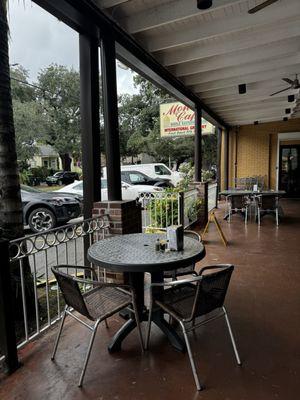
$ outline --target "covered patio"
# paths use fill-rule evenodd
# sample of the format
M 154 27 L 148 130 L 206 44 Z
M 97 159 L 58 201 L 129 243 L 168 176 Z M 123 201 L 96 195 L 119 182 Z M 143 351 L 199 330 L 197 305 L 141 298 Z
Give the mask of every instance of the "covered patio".
M 0 388 L 0 397 L 7 400 L 20 399 L 111 399 L 189 399 L 201 398 L 211 400 L 219 399 L 246 400 L 268 400 L 274 399 L 293 400 L 297 397 L 299 364 L 299 315 L 300 311 L 299 290 L 299 253 L 298 248 L 300 223 L 299 202 L 295 200 L 284 200 L 283 206 L 288 216 L 284 224 L 278 230 L 271 219 L 264 222 L 264 226 L 258 231 L 256 224 L 248 224 L 247 230 L 239 220 L 230 225 L 224 221 L 220 225 L 231 244 L 225 249 L 216 232 L 212 227 L 206 239 L 207 257 L 196 267 L 221 262 L 236 264 L 226 303 L 231 318 L 243 364 L 240 368 L 235 362 L 225 324 L 223 319 L 207 325 L 197 332 L 191 342 L 199 372 L 205 385 L 204 392 L 196 393 L 187 355 L 174 350 L 158 330 L 153 330 L 150 351 L 141 356 L 137 335 L 134 331 L 124 342 L 121 352 L 110 355 L 107 350 L 107 346 L 113 335 L 123 322 L 121 318 L 111 317 L 108 330 L 102 325 L 98 333 L 87 372 L 85 384 L 81 390 L 75 384 L 87 345 L 87 330 L 72 321 L 67 324 L 55 363 L 49 360 L 56 333 L 55 327 L 20 351 L 22 367 L 9 377 L 2 377 Z M 217 214 L 222 219 L 223 211 L 221 207 Z
M 207 201 L 206 184 L 202 182 L 201 116 L 215 125 L 218 133 L 218 190 L 235 188 L 238 179 L 245 176 L 262 175 L 267 189 L 280 189 L 280 146 L 300 145 L 299 85 L 295 74 L 300 71 L 300 4 L 298 0 L 281 0 L 253 14 L 248 12 L 263 0 L 215 0 L 209 9 L 197 8 L 197 1 L 88 0 L 68 1 L 33 0 L 39 5 L 78 32 L 80 55 L 80 88 L 84 209 L 84 219 L 108 217 L 108 225 L 102 225 L 104 238 L 108 227 L 110 235 L 141 232 L 141 210 L 135 201 L 122 201 L 121 185 L 116 74 L 116 58 L 195 111 L 194 177 L 202 200 Z M 205 237 L 206 257 L 197 265 L 197 269 L 209 264 L 228 263 L 236 265 L 227 297 L 227 303 L 243 364 L 240 368 L 236 365 L 224 322 L 219 320 L 202 328 L 192 338 L 192 346 L 198 368 L 206 390 L 202 392 L 196 391 L 186 354 L 176 352 L 158 330 L 153 330 L 150 350 L 141 357 L 136 330 L 124 342 L 121 352 L 109 354 L 107 348 L 109 341 L 123 322 L 121 317 L 110 317 L 108 328 L 101 326 L 95 341 L 83 388 L 76 387 L 76 379 L 86 348 L 87 331 L 70 321 L 66 326 L 55 363 L 49 360 L 56 331 L 48 311 L 49 328 L 18 350 L 18 356 L 23 366 L 17 369 L 17 355 L 12 352 L 10 363 L 11 375 L 0 377 L 0 397 L 4 399 L 123 399 L 197 399 L 267 400 L 271 399 L 294 400 L 297 396 L 297 376 L 299 372 L 299 259 L 300 205 L 298 199 L 282 199 L 285 221 L 278 227 L 266 216 L 260 228 L 253 219 L 246 225 L 236 214 L 231 224 L 223 220 L 225 203 L 220 201 L 216 214 L 228 243 L 227 248 L 222 244 L 213 225 Z M 99 102 L 99 49 L 101 56 L 101 67 L 107 170 L 108 200 L 101 203 L 101 190 Z M 11 351 L 13 346 L 6 331 L 6 349 Z M 85 251 L 91 243 L 87 234 L 83 239 Z M 90 236 L 100 236 L 99 232 L 89 232 Z M 198 223 L 194 229 L 202 230 Z

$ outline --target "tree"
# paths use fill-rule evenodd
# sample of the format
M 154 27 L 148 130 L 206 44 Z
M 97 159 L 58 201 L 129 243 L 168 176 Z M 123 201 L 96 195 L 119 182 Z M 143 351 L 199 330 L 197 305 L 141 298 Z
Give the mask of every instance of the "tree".
M 47 129 L 47 124 L 45 120 L 45 115 L 43 115 L 40 105 L 36 101 L 22 102 L 18 100 L 13 101 L 14 120 L 16 139 L 16 148 L 18 161 L 25 164 L 36 154 L 39 148 L 35 145 L 46 137 Z
M 33 101 L 36 99 L 36 94 L 34 86 L 29 84 L 28 79 L 29 75 L 27 70 L 23 66 L 19 65 L 10 68 L 11 82 L 11 92 L 13 100 L 17 100 L 23 103 Z
M 20 188 L 16 149 L 12 99 L 10 81 L 8 41 L 7 2 L 0 0 L 0 99 L 0 226 L 3 237 L 12 240 L 23 236 L 23 217 Z M 32 285 L 32 278 L 29 264 L 24 258 L 23 268 L 26 291 L 25 295 L 27 300 L 28 313 L 34 308 Z M 12 264 L 12 273 L 16 296 L 16 316 L 22 309 L 21 289 L 17 287 L 20 280 L 20 270 L 19 265 Z
M 37 85 L 39 88 L 37 91 L 39 100 L 43 107 L 49 123 L 48 131 L 46 141 L 56 149 L 60 156 L 64 170 L 70 170 L 71 162 L 71 156 L 78 153 L 80 146 L 80 84 L 79 73 L 71 68 L 53 64 L 39 72 Z

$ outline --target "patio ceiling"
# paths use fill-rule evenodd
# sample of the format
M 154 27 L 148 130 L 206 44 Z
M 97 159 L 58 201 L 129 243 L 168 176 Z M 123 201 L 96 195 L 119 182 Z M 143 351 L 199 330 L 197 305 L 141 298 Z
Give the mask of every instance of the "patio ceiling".
M 253 15 L 247 11 L 257 4 L 261 4 L 264 0 L 213 0 L 213 6 L 207 10 L 198 10 L 196 0 L 96 0 L 97 6 L 138 41 L 141 46 L 150 53 L 175 76 L 200 97 L 200 99 L 223 119 L 228 125 L 244 125 L 255 121 L 264 122 L 279 120 L 287 116 L 292 118 L 300 117 L 299 96 L 299 89 L 291 89 L 270 97 L 270 94 L 291 86 L 281 78 L 295 79 L 295 74 L 300 72 L 300 0 L 280 0 Z M 247 94 L 238 94 L 238 84 L 247 84 Z M 295 102 L 288 102 L 288 95 L 295 95 Z M 285 109 L 291 108 L 291 113 L 287 115 Z

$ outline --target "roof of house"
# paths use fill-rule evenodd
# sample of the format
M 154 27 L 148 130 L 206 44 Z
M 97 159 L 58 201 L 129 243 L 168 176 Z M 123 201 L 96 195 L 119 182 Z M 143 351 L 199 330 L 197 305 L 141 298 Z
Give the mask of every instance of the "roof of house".
M 42 157 L 58 157 L 59 155 L 55 149 L 50 145 L 46 145 L 42 144 L 43 145 L 38 145 L 39 151 L 38 155 Z

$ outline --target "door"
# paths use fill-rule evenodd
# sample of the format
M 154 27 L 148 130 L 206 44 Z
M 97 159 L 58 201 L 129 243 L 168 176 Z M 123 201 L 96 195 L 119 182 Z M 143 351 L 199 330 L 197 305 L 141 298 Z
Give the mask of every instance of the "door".
M 287 197 L 300 197 L 300 145 L 281 145 L 280 148 L 280 159 L 279 182 L 279 190 L 285 190 L 287 194 Z

